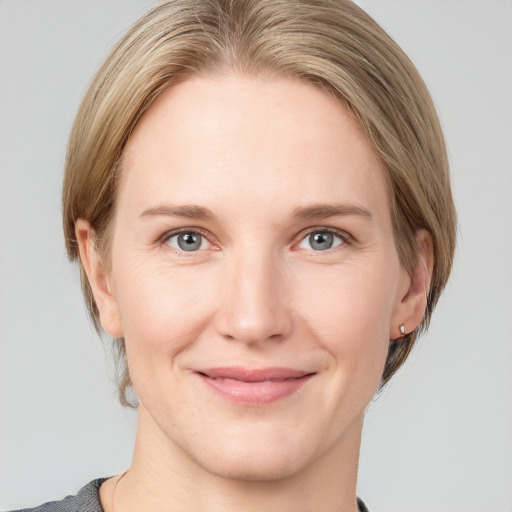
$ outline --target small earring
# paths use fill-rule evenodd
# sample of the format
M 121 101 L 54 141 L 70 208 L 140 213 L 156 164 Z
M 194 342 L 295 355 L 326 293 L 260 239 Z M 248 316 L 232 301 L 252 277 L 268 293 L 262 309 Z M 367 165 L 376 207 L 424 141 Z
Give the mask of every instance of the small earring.
M 405 327 L 404 325 L 400 325 L 399 328 L 401 334 L 404 335 L 405 333 Z

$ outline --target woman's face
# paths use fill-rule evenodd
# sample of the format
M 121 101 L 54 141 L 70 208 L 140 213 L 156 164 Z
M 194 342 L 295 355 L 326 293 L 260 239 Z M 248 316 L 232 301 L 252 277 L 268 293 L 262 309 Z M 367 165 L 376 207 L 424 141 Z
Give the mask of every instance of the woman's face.
M 125 338 L 130 374 L 141 403 L 144 427 L 161 449 L 180 454 L 197 467 L 219 475 L 245 479 L 267 479 L 289 475 L 335 453 L 357 452 L 363 413 L 381 379 L 390 339 L 399 336 L 410 279 L 400 264 L 394 242 L 388 194 L 383 170 L 359 126 L 344 108 L 318 88 L 290 78 L 252 79 L 233 75 L 226 78 L 194 77 L 166 91 L 144 115 L 128 142 L 123 163 L 113 235 L 111 271 L 105 297 L 97 299 L 103 324 L 111 335 Z

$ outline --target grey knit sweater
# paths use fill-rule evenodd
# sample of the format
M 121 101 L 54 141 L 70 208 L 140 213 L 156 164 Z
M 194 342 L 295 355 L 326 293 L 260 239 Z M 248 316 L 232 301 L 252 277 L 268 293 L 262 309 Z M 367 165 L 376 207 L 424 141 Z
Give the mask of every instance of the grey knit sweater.
M 106 478 L 101 478 L 92 481 L 86 485 L 74 496 L 68 496 L 60 501 L 55 501 L 46 503 L 38 507 L 29 509 L 24 509 L 11 512 L 103 512 L 99 497 L 99 487 Z M 358 498 L 358 504 L 359 512 L 369 512 L 367 508 L 362 501 Z

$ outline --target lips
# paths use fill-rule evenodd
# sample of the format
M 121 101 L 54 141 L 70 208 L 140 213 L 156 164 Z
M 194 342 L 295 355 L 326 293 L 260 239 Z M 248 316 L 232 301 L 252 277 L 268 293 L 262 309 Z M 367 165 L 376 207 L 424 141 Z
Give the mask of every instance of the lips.
M 260 369 L 250 369 L 238 367 L 217 367 L 198 370 L 196 373 L 207 386 L 213 391 L 224 398 L 240 404 L 251 405 L 262 405 L 271 403 L 290 395 L 298 390 L 316 374 L 292 368 L 278 367 L 272 367 Z

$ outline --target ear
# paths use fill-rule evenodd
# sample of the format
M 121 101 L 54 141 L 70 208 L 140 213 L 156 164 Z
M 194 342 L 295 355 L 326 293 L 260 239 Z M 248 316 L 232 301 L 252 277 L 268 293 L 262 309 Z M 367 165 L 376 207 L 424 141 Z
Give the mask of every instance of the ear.
M 98 309 L 101 323 L 105 331 L 114 338 L 121 338 L 124 336 L 120 320 L 120 316 L 117 302 L 115 296 L 112 292 L 108 273 L 107 269 L 98 253 L 95 241 L 95 233 L 89 222 L 83 219 L 78 219 L 75 224 L 75 233 L 78 243 L 81 263 L 85 271 L 92 290 L 95 302 Z
M 405 274 L 404 284 L 401 287 L 399 294 L 398 300 L 393 311 L 390 328 L 390 339 L 396 339 L 400 338 L 416 329 L 420 324 L 423 318 L 427 304 L 427 297 L 429 291 L 434 262 L 432 237 L 428 231 L 421 229 L 416 234 L 416 241 L 419 248 L 419 253 L 416 265 L 411 275 Z M 400 326 L 404 326 L 405 333 L 400 332 Z

